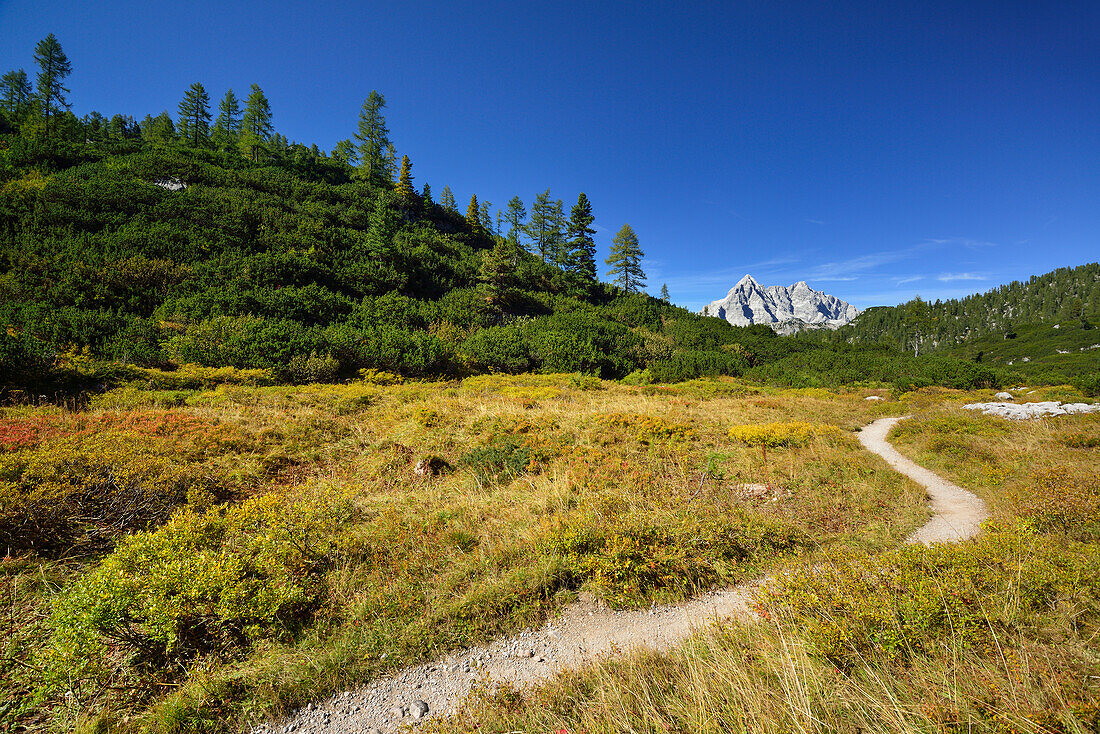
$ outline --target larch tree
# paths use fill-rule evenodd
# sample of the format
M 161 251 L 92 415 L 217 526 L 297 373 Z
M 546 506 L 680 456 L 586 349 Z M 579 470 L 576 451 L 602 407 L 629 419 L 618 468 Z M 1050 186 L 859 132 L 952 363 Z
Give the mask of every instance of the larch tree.
M 642 269 L 641 264 L 644 254 L 639 245 L 637 235 L 629 224 L 624 224 L 612 241 L 612 245 L 609 256 L 605 261 L 610 268 L 608 275 L 613 277 L 613 282 L 629 293 L 640 292 L 645 283 L 646 277 Z
M 68 109 L 70 105 L 65 96 L 70 90 L 63 85 L 63 81 L 71 72 L 71 64 L 52 32 L 35 46 L 34 59 L 39 68 L 36 80 L 36 96 L 40 104 L 45 123 L 45 135 L 50 136 L 50 120 L 64 109 Z
M 345 139 L 337 142 L 332 152 L 332 157 L 337 160 L 350 166 L 355 166 L 358 160 L 358 155 L 355 147 L 350 139 Z
M 170 116 L 166 110 L 155 117 L 147 115 L 142 122 L 140 127 L 143 139 L 152 143 L 167 143 L 175 140 L 177 136 L 174 124 Z
M 225 150 L 236 147 L 239 140 L 241 129 L 241 110 L 239 100 L 232 89 L 228 89 L 219 105 L 219 113 L 215 121 L 212 134 L 213 141 L 220 149 Z
M 475 193 L 469 202 L 466 214 L 466 220 L 468 224 L 472 229 L 476 230 L 481 226 L 479 204 Z
M 389 132 L 382 112 L 386 104 L 383 95 L 373 89 L 361 108 L 357 130 L 354 137 L 358 144 L 358 152 L 359 156 L 358 173 L 361 178 L 369 182 L 377 184 L 392 182 L 392 159 L 394 155 L 393 146 L 389 139 Z
M 492 205 L 491 202 L 485 201 L 480 204 L 479 213 L 479 222 L 482 228 L 491 233 L 493 232 L 493 222 L 490 210 Z
M 409 201 L 415 198 L 417 193 L 412 184 L 413 179 L 411 173 L 411 161 L 407 155 L 403 155 L 398 180 L 394 190 L 400 199 L 404 201 Z
M 509 226 L 507 236 L 508 240 L 517 246 L 522 246 L 521 238 L 526 233 L 526 226 L 527 210 L 522 200 L 517 196 L 513 196 L 507 205 L 504 215 L 504 222 Z
M 28 76 L 24 68 L 7 72 L 0 79 L 0 102 L 5 110 L 13 116 L 22 112 L 30 103 L 33 90 Z
M 455 198 L 451 190 L 448 185 L 445 185 L 441 191 L 440 202 L 441 207 L 448 211 L 457 213 L 457 207 Z
M 201 83 L 197 82 L 192 84 L 179 104 L 177 129 L 181 138 L 193 147 L 203 147 L 209 140 L 211 115 L 209 107 L 209 96 Z
M 561 200 L 554 202 L 550 200 L 549 188 L 538 195 L 532 205 L 527 230 L 533 246 L 543 260 L 561 266 L 563 259 L 561 251 L 564 238 L 564 217 Z
M 243 155 L 257 162 L 267 151 L 273 133 L 272 114 L 269 103 L 261 88 L 256 84 L 252 84 L 242 120 L 242 126 L 239 147 Z
M 591 226 L 594 221 L 591 204 L 585 193 L 580 192 L 577 203 L 572 208 L 566 231 L 568 250 L 568 269 L 589 282 L 594 282 L 597 278 L 595 256 L 596 249 L 593 237 L 595 231 Z

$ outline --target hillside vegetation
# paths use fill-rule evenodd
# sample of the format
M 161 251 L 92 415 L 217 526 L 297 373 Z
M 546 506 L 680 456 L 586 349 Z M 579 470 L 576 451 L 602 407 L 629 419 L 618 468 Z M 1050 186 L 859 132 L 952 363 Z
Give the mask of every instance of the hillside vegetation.
M 613 606 L 637 607 L 752 578 L 767 568 L 831 548 L 878 550 L 895 542 L 927 516 L 923 495 L 899 475 L 880 471 L 849 431 L 885 411 L 859 394 L 763 389 L 731 381 L 691 381 L 675 387 L 634 387 L 575 375 L 481 376 L 448 383 L 396 383 L 395 376 L 376 375 L 372 383 L 291 387 L 233 386 L 166 392 L 120 389 L 106 392 L 80 413 L 49 407 L 0 408 L 0 541 L 11 550 L 0 564 L 8 625 L 0 651 L 1 719 L 9 727 L 61 731 L 92 722 L 123 730 L 212 731 L 275 715 L 396 668 L 539 622 L 586 590 Z M 768 482 L 776 489 L 767 496 L 739 491 L 740 483 Z
M 710 627 L 668 653 L 639 653 L 570 672 L 534 689 L 484 691 L 453 720 L 433 728 L 437 732 L 491 731 L 864 732 L 1090 732 L 1100 728 L 1100 651 L 1096 643 L 1100 620 L 1100 474 L 1097 469 L 1100 421 L 1095 415 L 1059 420 L 1014 422 L 969 414 L 952 401 L 936 400 L 896 427 L 892 441 L 916 460 L 984 496 L 995 514 L 977 539 L 952 545 L 909 546 L 878 555 L 855 552 L 831 553 L 773 581 L 758 594 L 759 622 Z
M 888 344 L 915 354 L 930 353 L 958 357 L 1009 370 L 1024 380 L 1054 384 L 1073 380 L 1087 386 L 1094 395 L 1100 388 L 1097 375 L 1100 370 L 1100 334 L 1093 325 L 1100 322 L 1100 264 L 1092 263 L 1031 277 L 1027 282 L 1015 281 L 967 298 L 930 302 L 918 298 L 895 307 L 870 308 L 834 334 L 808 335 L 826 341 L 830 339 L 858 344 Z
M 373 91 L 364 103 L 356 134 L 327 153 L 316 146 L 288 141 L 275 130 L 274 113 L 256 84 L 245 101 L 227 91 L 214 122 L 206 91 L 198 82 L 185 91 L 176 120 L 165 113 L 142 120 L 92 113 L 78 119 L 62 105 L 31 92 L 27 76 L 4 75 L 5 95 L 0 108 L 0 360 L 0 385 L 56 399 L 139 379 L 141 369 L 177 370 L 185 366 L 268 371 L 266 379 L 282 383 L 334 382 L 356 377 L 362 370 L 382 370 L 408 377 L 459 377 L 475 373 L 576 372 L 639 382 L 673 382 L 708 375 L 744 376 L 797 386 L 887 382 L 900 389 L 936 384 L 961 388 L 1000 385 L 1014 374 L 960 359 L 917 360 L 888 343 L 859 346 L 777 338 L 764 327 L 738 328 L 687 312 L 643 293 L 642 238 L 624 224 L 606 261 L 611 284 L 597 279 L 592 204 L 582 192 L 570 210 L 544 190 L 527 205 L 517 196 L 496 211 L 472 194 L 464 216 L 446 185 L 435 199 L 428 183 L 415 187 L 412 160 L 398 156 L 384 118 L 385 98 Z M 51 35 L 37 52 L 65 60 L 59 43 Z M 67 59 L 54 72 L 67 75 Z

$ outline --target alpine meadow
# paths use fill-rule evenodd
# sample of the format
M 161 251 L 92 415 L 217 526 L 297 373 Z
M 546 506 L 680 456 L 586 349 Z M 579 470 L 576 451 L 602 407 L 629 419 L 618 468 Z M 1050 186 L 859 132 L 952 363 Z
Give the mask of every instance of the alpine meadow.
M 699 259 L 697 279 L 714 293 L 672 301 L 686 287 L 667 262 L 694 257 L 686 236 L 672 248 L 643 206 L 623 217 L 598 186 L 551 192 L 549 172 L 528 198 L 426 180 L 386 95 L 368 86 L 331 145 L 287 139 L 278 97 L 248 80 L 231 89 L 182 84 L 172 113 L 72 112 L 98 91 L 76 86 L 84 58 L 68 58 L 60 32 L 46 34 L 0 82 L 0 731 L 51 734 L 399 732 L 592 734 L 626 732 L 1077 733 L 1100 732 L 1100 265 L 1093 256 L 975 293 L 849 303 L 799 282 L 765 288 L 741 272 L 756 266 L 779 282 L 778 255 L 736 252 L 720 267 Z M 834 292 L 857 281 L 866 264 L 899 262 L 898 252 L 846 260 L 854 275 L 796 260 Z M 731 229 L 743 215 L 699 192 L 698 206 L 727 210 Z M 940 283 L 985 277 L 976 272 L 941 274 Z

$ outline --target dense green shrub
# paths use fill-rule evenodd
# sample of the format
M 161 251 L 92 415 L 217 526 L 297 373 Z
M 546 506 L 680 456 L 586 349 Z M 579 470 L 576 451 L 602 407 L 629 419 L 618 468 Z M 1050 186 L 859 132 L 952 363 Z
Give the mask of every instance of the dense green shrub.
M 476 370 L 512 373 L 513 374 L 528 371 L 532 365 L 530 343 L 520 325 L 490 327 L 477 331 L 464 341 L 460 348 L 460 352 L 470 367 Z
M 654 362 L 648 367 L 652 380 L 659 383 L 674 383 L 705 376 L 729 375 L 740 376 L 748 366 L 746 359 L 742 356 L 714 350 L 708 351 L 698 351 L 693 350 L 676 352 L 671 358 Z
M 297 630 L 323 596 L 323 572 L 340 542 L 340 530 L 353 513 L 348 498 L 339 493 L 314 488 L 297 491 L 295 499 L 271 493 L 234 506 L 213 508 L 204 513 L 180 512 L 158 531 L 131 535 L 110 555 L 56 599 L 50 623 L 53 631 L 46 662 L 52 678 L 62 686 L 81 679 L 95 686 L 113 646 L 154 667 L 187 660 L 198 654 L 231 655 L 264 638 L 284 638 Z

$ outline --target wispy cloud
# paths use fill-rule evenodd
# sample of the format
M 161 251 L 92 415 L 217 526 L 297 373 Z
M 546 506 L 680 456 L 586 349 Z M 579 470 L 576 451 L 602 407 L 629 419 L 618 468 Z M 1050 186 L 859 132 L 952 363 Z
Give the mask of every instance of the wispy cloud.
M 825 222 L 821 220 L 807 218 L 805 221 L 812 224 L 819 225 L 825 225 Z
M 819 264 L 811 268 L 807 275 L 806 281 L 841 281 L 855 279 L 869 271 L 890 263 L 896 262 L 910 256 L 915 248 L 899 248 L 899 249 L 876 252 L 845 260 Z
M 936 279 L 942 282 L 965 281 L 979 281 L 986 280 L 987 276 L 983 274 L 964 272 L 962 273 L 941 273 Z
M 989 241 L 963 237 L 949 237 L 947 238 L 930 238 L 926 241 L 930 244 L 960 246 L 969 249 L 982 249 L 999 246 L 997 244 Z
M 914 275 L 916 276 L 911 276 L 899 278 L 895 278 L 894 281 L 895 285 L 903 285 L 909 283 L 918 281 L 923 280 L 925 276 L 919 275 Z

